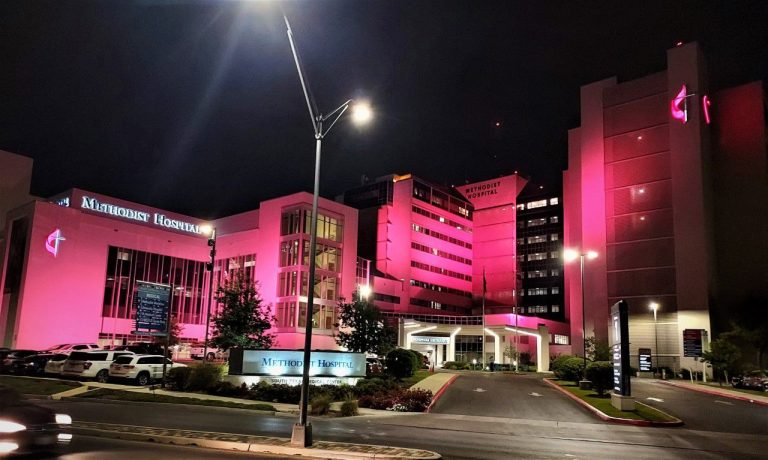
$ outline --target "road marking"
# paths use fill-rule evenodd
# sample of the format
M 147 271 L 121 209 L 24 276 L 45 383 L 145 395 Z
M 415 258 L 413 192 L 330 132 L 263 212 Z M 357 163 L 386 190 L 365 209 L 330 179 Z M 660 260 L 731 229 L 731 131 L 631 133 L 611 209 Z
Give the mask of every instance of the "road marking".
M 530 393 L 529 392 L 529 396 L 537 397 L 541 397 L 542 395 L 538 393 L 534 392 Z
M 716 403 L 728 405 L 732 406 L 733 404 L 733 403 L 725 401 L 717 400 L 713 401 Z
M 472 391 L 477 392 L 484 392 L 488 391 L 479 387 Z
M 659 402 L 664 402 L 664 400 L 660 398 L 650 397 L 645 398 L 648 400 Z

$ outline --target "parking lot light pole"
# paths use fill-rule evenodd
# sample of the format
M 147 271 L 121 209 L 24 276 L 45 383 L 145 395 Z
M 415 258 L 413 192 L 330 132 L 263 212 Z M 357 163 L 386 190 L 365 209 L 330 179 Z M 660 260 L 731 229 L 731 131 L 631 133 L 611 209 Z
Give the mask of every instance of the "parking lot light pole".
M 653 312 L 654 322 L 654 326 L 655 348 L 652 354 L 652 363 L 653 361 L 653 356 L 655 356 L 657 371 L 659 373 L 660 366 L 659 357 L 658 341 L 657 318 L 657 312 L 660 306 L 657 302 L 652 302 L 648 305 Z
M 565 249 L 563 255 L 566 262 L 574 261 L 578 257 L 580 261 L 580 276 L 582 305 L 582 325 L 583 359 L 583 365 L 584 381 L 586 381 L 586 369 L 587 365 L 586 350 L 586 319 L 585 296 L 585 258 L 590 260 L 595 259 L 599 254 L 595 251 L 587 251 L 589 252 L 578 251 L 571 249 Z
M 203 361 L 207 361 L 211 313 L 213 292 L 214 274 L 214 269 L 216 250 L 216 228 L 211 226 L 205 225 L 202 232 L 209 234 L 209 238 L 207 243 L 210 248 L 210 261 L 205 265 L 209 273 L 208 298 L 207 302 L 206 323 L 204 344 L 202 357 Z
M 326 115 L 319 112 L 311 98 L 306 78 L 302 68 L 299 56 L 288 19 L 284 16 L 288 36 L 293 56 L 313 127 L 316 147 L 315 152 L 314 183 L 310 226 L 309 267 L 306 314 L 305 319 L 305 335 L 299 423 L 293 425 L 291 444 L 296 446 L 307 447 L 312 446 L 312 428 L 308 421 L 309 376 L 311 360 L 312 317 L 313 313 L 316 260 L 316 248 L 319 190 L 322 140 L 346 111 L 351 108 L 353 121 L 358 124 L 368 123 L 372 115 L 370 108 L 365 103 L 355 103 L 351 98 Z

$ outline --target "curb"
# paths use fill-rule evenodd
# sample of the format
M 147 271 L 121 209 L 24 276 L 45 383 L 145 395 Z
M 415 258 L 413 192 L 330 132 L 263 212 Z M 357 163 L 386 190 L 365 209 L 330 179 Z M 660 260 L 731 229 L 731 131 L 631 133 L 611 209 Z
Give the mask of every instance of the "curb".
M 459 374 L 454 374 L 451 378 L 446 381 L 440 389 L 436 392 L 431 401 L 429 405 L 425 411 L 425 413 L 430 413 L 433 407 L 450 385 L 458 378 Z
M 227 440 L 220 440 L 155 434 L 135 433 L 74 426 L 69 430 L 75 434 L 143 442 L 154 442 L 164 444 L 199 447 L 213 449 L 269 454 L 288 455 L 310 458 L 318 458 L 333 460 L 357 460 L 365 458 L 400 460 L 408 459 L 429 460 L 438 460 L 442 458 L 438 453 L 424 450 L 412 449 L 423 455 L 405 456 L 371 453 L 353 450 L 347 451 L 341 451 L 317 448 L 307 448 L 293 447 L 289 445 L 276 445 Z M 381 446 L 342 443 L 353 449 L 358 448 L 383 448 L 387 446 Z
M 661 380 L 657 380 L 657 382 L 683 389 L 722 397 L 744 401 L 755 404 L 764 406 L 768 406 L 768 402 L 751 398 L 747 396 L 736 395 L 728 393 L 724 393 L 714 390 L 703 388 L 692 387 L 685 385 L 680 385 L 676 383 L 669 381 Z
M 273 411 L 256 409 L 252 409 L 244 407 L 233 407 L 185 403 L 156 402 L 146 401 L 134 401 L 103 398 L 92 398 L 84 397 L 71 396 L 60 398 L 65 401 L 84 402 L 111 404 L 124 404 L 142 406 L 169 405 L 174 406 L 200 407 L 216 409 L 239 410 L 247 411 L 249 413 L 272 415 L 276 415 L 280 412 L 278 410 Z M 293 415 L 293 413 L 289 413 L 288 414 Z
M 549 378 L 543 378 L 545 382 L 581 405 L 602 420 L 614 423 L 637 426 L 650 427 L 674 427 L 681 426 L 685 423 L 681 419 L 674 417 L 656 408 L 654 409 L 665 414 L 675 419 L 674 421 L 665 422 L 642 420 L 638 420 L 614 417 L 608 415 L 564 389 L 555 383 L 551 382 Z M 650 407 L 643 403 L 636 401 L 636 404 L 641 404 Z

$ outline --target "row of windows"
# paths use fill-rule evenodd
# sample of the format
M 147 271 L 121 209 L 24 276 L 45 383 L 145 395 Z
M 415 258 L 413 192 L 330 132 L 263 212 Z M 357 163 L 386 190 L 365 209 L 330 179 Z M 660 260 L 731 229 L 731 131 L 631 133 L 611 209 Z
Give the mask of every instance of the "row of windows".
M 532 253 L 527 255 L 527 261 L 547 260 L 549 254 L 549 258 L 555 259 L 560 257 L 560 251 L 553 251 L 548 253 L 546 252 Z M 526 261 L 526 254 L 521 254 L 523 255 L 518 255 L 518 261 Z
M 527 278 L 544 278 L 550 276 L 556 277 L 560 276 L 560 269 L 553 269 L 549 271 L 545 270 L 539 270 L 527 271 L 526 274 Z
M 547 199 L 538 200 L 529 202 L 525 204 L 518 204 L 517 207 L 518 210 L 532 209 L 539 208 L 547 206 Z M 559 205 L 559 198 L 556 197 L 549 199 L 549 206 Z
M 412 248 L 420 251 L 465 264 L 472 265 L 472 260 L 440 250 L 418 243 L 412 241 L 411 246 Z
M 472 281 L 472 276 L 453 271 L 414 261 L 411 261 L 411 267 L 417 268 L 428 271 L 463 280 L 468 281 Z
M 399 304 L 400 302 L 400 297 L 396 296 L 389 295 L 377 293 L 374 293 L 374 300 L 377 301 L 386 302 L 395 304 Z
M 309 234 L 311 229 L 311 211 L 299 208 L 283 212 L 281 219 L 281 235 L 302 234 Z M 339 219 L 318 213 L 317 226 L 317 237 L 339 242 L 342 240 L 342 225 Z
M 412 206 L 412 211 L 417 214 L 422 215 L 436 221 L 447 224 L 457 229 L 472 233 L 472 228 L 452 220 L 431 212 L 427 210 L 421 208 L 417 206 Z
M 545 233 L 544 235 L 540 235 L 530 236 L 526 238 L 517 238 L 517 244 L 519 245 L 539 243 L 543 243 L 548 241 L 548 237 Z M 559 241 L 559 233 L 554 233 L 549 235 L 549 241 Z
M 545 305 L 535 305 L 526 307 L 526 312 L 530 314 L 543 313 L 558 313 L 560 310 L 560 305 L 553 305 L 549 307 Z
M 412 305 L 430 308 L 438 310 L 442 310 L 445 308 L 444 304 L 436 301 L 416 298 L 413 298 L 409 301 Z
M 529 288 L 527 291 L 527 295 L 531 296 L 534 295 L 547 295 L 549 290 L 545 287 L 541 287 L 539 288 Z M 557 287 L 552 287 L 550 288 L 551 294 L 559 294 L 561 288 Z
M 276 312 L 275 319 L 278 327 L 306 327 L 306 322 L 307 306 L 306 302 L 301 302 L 299 310 L 297 307 L 297 302 L 281 302 L 276 304 Z M 332 330 L 336 321 L 335 312 L 335 307 L 331 305 L 325 305 L 315 304 L 313 309 L 312 320 L 312 327 L 316 329 Z
M 302 295 L 307 296 L 308 272 L 301 272 L 301 290 L 299 295 L 298 284 L 299 272 L 295 271 L 287 271 L 279 274 L 278 281 L 278 296 L 282 297 Z M 316 272 L 314 283 L 314 294 L 316 298 L 328 300 L 337 300 L 337 295 L 340 284 L 337 275 L 324 275 Z
M 473 210 L 470 204 L 459 199 L 450 196 L 446 193 L 436 190 L 431 187 L 416 180 L 413 180 L 413 196 L 420 200 L 465 218 L 472 220 L 472 214 Z
M 337 247 L 321 243 L 316 243 L 315 262 L 316 268 L 336 272 L 340 271 L 341 249 Z M 299 239 L 294 239 L 281 242 L 280 247 L 280 266 L 282 267 L 298 265 L 299 257 Z M 303 242 L 302 263 L 306 268 L 309 264 L 309 241 L 304 238 Z
M 472 244 L 443 234 L 427 228 L 416 224 L 412 224 L 412 230 L 445 241 L 470 249 L 472 249 Z
M 530 219 L 526 221 L 518 221 L 518 228 L 522 228 L 539 226 L 547 224 L 547 222 L 552 223 L 559 223 L 559 216 L 551 216 L 549 219 L 543 218 Z
M 471 298 L 473 293 L 461 290 L 438 285 L 424 282 L 414 279 L 410 279 L 410 285 L 439 292 L 444 292 Z

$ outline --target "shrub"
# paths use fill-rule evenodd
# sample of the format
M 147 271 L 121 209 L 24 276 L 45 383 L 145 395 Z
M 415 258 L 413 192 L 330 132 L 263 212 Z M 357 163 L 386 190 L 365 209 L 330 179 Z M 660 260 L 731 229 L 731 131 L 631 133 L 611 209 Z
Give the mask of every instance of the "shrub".
M 351 388 L 353 395 L 358 397 L 365 396 L 371 396 L 382 393 L 385 393 L 397 390 L 400 388 L 396 381 L 390 378 L 386 379 L 380 378 L 371 378 L 369 379 L 364 379 L 358 380 L 356 386 Z
M 408 351 L 413 355 L 413 367 L 414 371 L 421 369 L 427 366 L 424 364 L 428 361 L 425 355 L 420 352 L 416 350 L 409 349 Z
M 569 355 L 560 355 L 553 359 L 550 363 L 550 370 L 554 372 L 557 377 L 560 378 L 560 376 L 558 376 L 558 372 L 562 367 L 567 360 L 575 356 Z
M 166 380 L 169 387 L 174 390 L 180 391 L 184 391 L 187 389 L 192 369 L 188 367 L 174 367 L 168 372 Z
M 555 371 L 555 374 L 559 379 L 564 380 L 572 381 L 576 383 L 580 380 L 583 374 L 584 368 L 583 358 L 577 357 L 570 357 L 558 366 L 558 370 Z
M 529 366 L 533 363 L 531 358 L 531 354 L 528 352 L 521 352 L 520 355 L 520 364 L 524 366 Z
M 246 398 L 248 395 L 248 389 L 244 382 L 241 386 L 236 386 L 229 382 L 225 381 L 221 381 L 211 387 L 206 391 L 210 394 L 220 396 L 231 397 Z
M 457 369 L 457 363 L 454 361 L 447 361 L 443 363 L 443 369 Z
M 415 355 L 408 350 L 398 348 L 389 352 L 386 358 L 387 368 L 387 372 L 397 379 L 401 380 L 414 374 L 414 367 Z
M 248 398 L 254 400 L 285 403 L 299 403 L 301 392 L 301 387 L 282 384 L 272 384 L 263 381 L 256 384 L 252 385 L 248 392 Z M 312 387 L 310 387 L 310 396 L 312 391 Z
M 187 388 L 190 391 L 206 391 L 210 388 L 214 387 L 220 380 L 221 376 L 221 370 L 219 366 L 205 363 L 193 368 L 189 377 Z
M 344 417 L 355 416 L 359 414 L 358 407 L 358 403 L 353 400 L 347 400 L 342 403 L 341 408 L 341 415 Z
M 361 396 L 358 400 L 359 407 L 370 408 L 372 409 L 385 410 L 394 406 L 398 400 L 398 393 L 387 393 L 385 394 Z
M 603 396 L 606 390 L 610 389 L 613 384 L 613 364 L 607 361 L 596 361 L 588 364 L 586 368 L 586 378 L 592 382 L 592 386 L 599 396 Z
M 397 400 L 396 404 L 399 404 L 404 409 L 401 411 L 414 412 L 424 412 L 431 402 L 433 395 L 430 390 L 420 389 L 410 389 L 401 393 Z
M 330 408 L 331 400 L 328 396 L 322 395 L 311 399 L 310 408 L 310 414 L 315 415 L 325 415 L 329 412 Z

